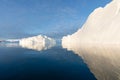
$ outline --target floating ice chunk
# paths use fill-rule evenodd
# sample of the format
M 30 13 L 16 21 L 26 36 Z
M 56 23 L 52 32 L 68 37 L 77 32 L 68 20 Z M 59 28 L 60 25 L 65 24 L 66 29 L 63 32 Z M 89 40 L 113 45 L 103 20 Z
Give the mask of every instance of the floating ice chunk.
M 24 38 L 19 41 L 19 44 L 21 47 L 31 49 L 39 51 L 48 49 L 54 46 L 55 46 L 56 42 L 55 40 L 46 36 L 43 36 L 39 35 L 37 36 L 26 38 Z

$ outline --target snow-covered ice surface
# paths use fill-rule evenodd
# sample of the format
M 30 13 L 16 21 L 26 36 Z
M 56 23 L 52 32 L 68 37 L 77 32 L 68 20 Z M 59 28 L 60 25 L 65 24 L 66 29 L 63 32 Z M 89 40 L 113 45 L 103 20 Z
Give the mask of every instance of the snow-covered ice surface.
M 81 29 L 78 30 L 78 31 L 71 35 L 65 36 L 62 38 L 62 44 L 64 44 L 64 47 L 68 47 L 78 45 L 76 44 L 85 45 L 83 46 L 88 45 L 99 45 L 103 44 L 101 45 L 115 44 L 119 45 L 120 43 L 120 0 L 114 0 L 112 1 L 103 8 L 104 7 L 100 7 L 94 10 L 89 16 L 87 20 L 84 25 L 83 25 Z
M 53 39 L 46 36 L 45 36 L 37 35 L 39 36 L 30 37 L 21 39 L 19 42 L 19 45 L 24 48 L 31 49 L 39 51 L 48 49 L 56 45 L 56 41 Z

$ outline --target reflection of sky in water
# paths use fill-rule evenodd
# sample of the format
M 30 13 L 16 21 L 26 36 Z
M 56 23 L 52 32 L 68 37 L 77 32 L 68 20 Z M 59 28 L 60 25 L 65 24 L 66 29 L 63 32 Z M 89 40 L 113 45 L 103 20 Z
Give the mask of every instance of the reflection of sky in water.
M 28 49 L 17 47 L 0 47 L 0 80 L 88 80 L 86 79 L 92 80 L 96 80 L 92 73 L 89 70 L 87 66 L 78 55 L 74 54 L 72 51 L 68 51 L 64 49 L 60 48 L 62 47 L 56 46 L 58 47 L 53 47 L 53 48 L 41 51 L 30 50 Z
M 82 47 L 80 45 L 76 45 L 76 47 L 71 47 L 73 46 L 68 47 L 68 50 L 71 50 L 80 56 L 88 66 L 89 67 L 91 71 L 95 76 L 98 80 L 119 80 L 120 78 L 120 60 L 119 62 L 120 56 L 120 46 L 111 45 L 107 46 L 89 46 L 91 45 Z M 64 44 L 63 47 L 65 47 Z

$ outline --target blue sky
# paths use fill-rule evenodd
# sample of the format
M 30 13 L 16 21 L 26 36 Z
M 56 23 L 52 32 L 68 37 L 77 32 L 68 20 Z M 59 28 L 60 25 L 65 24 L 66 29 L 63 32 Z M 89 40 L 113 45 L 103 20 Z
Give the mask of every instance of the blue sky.
M 0 38 L 20 38 L 35 35 L 42 34 L 46 34 L 46 35 L 55 37 L 57 34 L 57 36 L 61 36 L 73 33 L 74 32 L 83 25 L 89 14 L 96 8 L 100 6 L 105 6 L 105 4 L 106 4 L 112 0 L 0 0 Z

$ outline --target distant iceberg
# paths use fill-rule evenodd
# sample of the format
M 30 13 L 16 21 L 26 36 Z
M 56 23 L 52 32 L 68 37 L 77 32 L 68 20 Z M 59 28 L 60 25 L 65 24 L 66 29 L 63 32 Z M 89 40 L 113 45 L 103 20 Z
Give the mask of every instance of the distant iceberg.
M 10 43 L 19 42 L 20 39 L 8 39 L 4 41 L 8 42 L 12 42 Z
M 2 39 L 4 40 L 0 40 L 0 46 L 5 47 L 19 47 L 19 40 L 21 39 Z
M 30 37 L 21 39 L 20 41 L 19 39 L 19 45 L 24 48 L 31 49 L 39 51 L 48 49 L 56 45 L 56 41 L 53 39 L 46 36 L 37 35 L 39 36 Z
M 112 0 L 112 2 L 111 2 L 104 7 L 105 8 L 100 7 L 94 10 L 89 16 L 87 20 L 83 26 L 83 27 L 73 34 L 68 36 L 64 36 L 62 39 L 62 43 L 64 46 L 65 47 L 76 46 L 78 44 L 82 46 L 82 45 L 86 45 L 87 46 L 92 44 L 93 45 L 102 45 L 115 44 L 120 45 L 120 0 Z
M 18 43 L 20 39 L 2 39 L 4 40 L 0 40 L 0 42 L 9 43 Z

